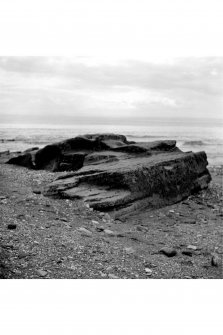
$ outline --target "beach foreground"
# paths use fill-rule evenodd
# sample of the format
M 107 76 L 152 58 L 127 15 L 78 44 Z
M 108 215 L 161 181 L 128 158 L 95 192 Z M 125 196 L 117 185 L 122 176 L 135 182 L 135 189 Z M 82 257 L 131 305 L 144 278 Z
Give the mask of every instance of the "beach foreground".
M 0 206 L 1 210 L 0 241 L 0 270 L 1 278 L 77 278 L 81 279 L 126 278 L 186 278 L 222 278 L 222 255 L 223 251 L 222 240 L 222 169 L 218 167 L 209 168 L 212 178 L 209 188 L 179 203 L 159 209 L 143 211 L 144 212 L 121 220 L 113 220 L 109 215 L 93 210 L 81 201 L 65 199 L 53 199 L 42 196 L 39 191 L 42 186 L 55 179 L 55 172 L 29 170 L 23 167 L 4 164 L 0 164 Z

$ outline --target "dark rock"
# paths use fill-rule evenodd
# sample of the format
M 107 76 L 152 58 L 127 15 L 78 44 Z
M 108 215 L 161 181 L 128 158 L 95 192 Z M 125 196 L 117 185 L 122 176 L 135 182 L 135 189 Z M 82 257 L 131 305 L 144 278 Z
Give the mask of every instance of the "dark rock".
M 7 162 L 9 164 L 14 164 L 22 166 L 29 168 L 34 168 L 34 165 L 32 159 L 32 155 L 29 151 L 28 153 L 22 153 L 21 155 L 10 158 Z
M 196 220 L 195 219 L 185 218 L 182 222 L 186 224 L 196 224 Z
M 96 227 L 96 231 L 100 232 L 104 231 L 104 227 Z
M 189 250 L 183 250 L 182 253 L 184 255 L 192 257 L 192 252 Z
M 80 136 L 50 145 L 38 150 L 32 150 L 13 157 L 7 162 L 35 169 L 44 169 L 54 171 L 72 171 L 60 177 L 44 189 L 44 195 L 75 199 L 83 199 L 93 209 L 106 212 L 110 212 L 111 216 L 119 217 L 144 208 L 153 208 L 176 203 L 207 187 L 211 179 L 207 166 L 207 158 L 204 152 L 184 153 L 177 148 L 175 141 L 158 141 L 147 143 L 140 143 L 128 142 L 125 136 L 113 134 L 97 134 Z
M 33 188 L 33 193 L 37 194 L 41 194 L 41 190 L 37 188 L 35 188 L 34 190 Z
M 25 258 L 29 255 L 25 252 L 21 251 L 20 253 L 19 251 L 18 258 L 20 259 Z
M 177 255 L 177 251 L 175 249 L 166 247 L 164 249 L 163 247 L 160 251 L 160 253 L 161 253 L 167 256 L 168 257 L 173 257 Z
M 213 255 L 211 261 L 211 265 L 215 267 L 219 267 L 221 263 L 221 260 L 219 256 L 217 255 Z
M 39 147 L 34 147 L 30 148 L 24 151 L 24 153 L 29 153 L 30 152 L 39 150 Z
M 13 230 L 17 228 L 17 225 L 15 224 L 8 224 L 7 228 L 10 230 Z

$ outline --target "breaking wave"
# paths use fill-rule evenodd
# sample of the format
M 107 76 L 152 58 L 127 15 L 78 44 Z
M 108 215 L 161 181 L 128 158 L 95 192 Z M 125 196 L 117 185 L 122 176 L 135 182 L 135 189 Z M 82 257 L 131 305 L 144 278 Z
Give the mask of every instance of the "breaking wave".
M 208 145 L 208 144 L 204 142 L 199 140 L 194 140 L 196 141 L 188 141 L 184 142 L 184 145 L 197 146 L 201 146 Z

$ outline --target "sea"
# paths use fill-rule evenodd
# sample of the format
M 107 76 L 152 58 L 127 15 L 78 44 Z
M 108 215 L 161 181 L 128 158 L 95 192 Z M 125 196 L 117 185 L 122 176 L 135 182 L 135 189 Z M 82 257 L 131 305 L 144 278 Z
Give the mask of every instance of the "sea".
M 139 142 L 145 142 L 170 139 L 176 140 L 179 148 L 184 151 L 192 151 L 194 152 L 205 151 L 207 155 L 210 166 L 219 166 L 223 165 L 223 124 L 222 120 L 218 121 L 214 120 L 165 120 L 147 120 L 141 124 L 133 123 L 128 125 L 120 123 L 94 124 L 71 124 L 67 125 L 31 124 L 0 124 L 0 151 L 22 151 L 32 147 L 42 147 L 48 144 L 77 136 L 78 135 L 98 133 L 111 133 L 122 134 L 126 136 L 128 140 Z

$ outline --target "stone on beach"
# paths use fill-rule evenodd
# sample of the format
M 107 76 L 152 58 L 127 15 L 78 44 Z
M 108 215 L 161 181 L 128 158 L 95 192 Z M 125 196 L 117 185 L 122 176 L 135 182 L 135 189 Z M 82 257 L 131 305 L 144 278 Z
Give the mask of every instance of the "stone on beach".
M 87 236 L 92 236 L 92 232 L 83 227 L 80 227 L 78 230 L 82 235 Z
M 215 254 L 212 256 L 211 263 L 211 265 L 215 267 L 219 267 L 221 263 L 221 260 L 219 256 Z
M 17 225 L 15 224 L 8 224 L 7 228 L 10 230 L 15 230 L 17 227 Z
M 173 257 L 177 255 L 177 251 L 174 249 L 173 248 L 165 247 L 166 248 L 162 248 L 160 251 L 160 253 L 161 253 L 167 256 L 168 257 Z
M 194 193 L 206 188 L 211 179 L 207 166 L 208 164 L 205 152 L 183 152 L 176 147 L 176 142 L 171 140 L 140 143 L 129 142 L 124 135 L 108 134 L 95 134 L 91 135 L 80 136 L 50 145 L 38 150 L 29 150 L 9 159 L 7 163 L 20 165 L 35 169 L 44 169 L 52 171 L 69 171 L 44 187 L 43 194 L 47 196 L 75 199 L 81 199 L 93 209 L 110 213 L 104 218 L 109 221 L 111 217 L 118 217 L 148 208 L 160 207 L 173 204 L 182 200 Z

